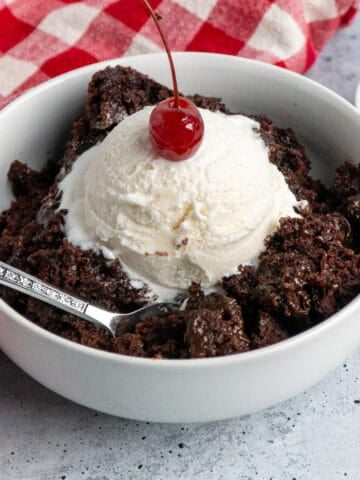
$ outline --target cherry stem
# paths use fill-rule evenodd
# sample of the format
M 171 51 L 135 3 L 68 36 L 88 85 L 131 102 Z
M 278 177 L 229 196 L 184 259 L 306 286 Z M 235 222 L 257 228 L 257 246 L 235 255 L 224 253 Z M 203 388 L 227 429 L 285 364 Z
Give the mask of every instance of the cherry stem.
M 148 9 L 154 21 L 159 33 L 165 48 L 168 58 L 170 65 L 171 74 L 172 78 L 174 94 L 175 104 L 175 108 L 179 108 L 179 95 L 177 82 L 174 64 L 170 49 L 167 41 L 161 29 L 159 22 L 159 16 L 157 15 L 148 1 L 149 0 L 143 0 L 143 2 Z

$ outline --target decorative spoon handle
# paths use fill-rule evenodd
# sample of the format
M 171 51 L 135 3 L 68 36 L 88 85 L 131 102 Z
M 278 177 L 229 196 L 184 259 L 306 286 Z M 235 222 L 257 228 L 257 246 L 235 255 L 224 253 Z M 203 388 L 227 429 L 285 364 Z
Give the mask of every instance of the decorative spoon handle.
M 138 322 L 143 321 L 150 316 L 156 316 L 162 313 L 180 308 L 180 303 L 162 302 L 156 303 L 143 306 L 132 312 L 128 313 L 113 313 L 86 302 L 76 297 L 66 293 L 28 274 L 0 261 L 0 285 L 6 286 L 38 299 L 96 325 L 100 325 L 113 335 L 119 335 L 133 329 Z
M 10 287 L 35 298 L 62 309 L 72 314 L 77 315 L 85 313 L 88 304 L 78 298 L 64 292 L 28 274 L 0 261 L 0 284 L 6 286 Z

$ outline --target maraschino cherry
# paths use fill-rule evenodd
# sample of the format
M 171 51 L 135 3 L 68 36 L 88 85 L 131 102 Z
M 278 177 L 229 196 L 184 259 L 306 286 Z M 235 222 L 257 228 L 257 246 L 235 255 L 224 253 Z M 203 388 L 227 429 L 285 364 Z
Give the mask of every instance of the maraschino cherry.
M 179 96 L 177 83 L 174 65 L 169 46 L 159 24 L 159 18 L 147 0 L 143 0 L 143 2 L 149 10 L 159 32 L 169 60 L 173 84 L 174 96 L 167 99 L 159 103 L 153 110 L 150 116 L 149 126 L 150 134 L 150 140 L 155 151 L 162 157 L 172 161 L 178 161 L 187 159 L 193 155 L 199 148 L 204 134 L 204 126 L 202 118 L 198 109 L 189 99 Z

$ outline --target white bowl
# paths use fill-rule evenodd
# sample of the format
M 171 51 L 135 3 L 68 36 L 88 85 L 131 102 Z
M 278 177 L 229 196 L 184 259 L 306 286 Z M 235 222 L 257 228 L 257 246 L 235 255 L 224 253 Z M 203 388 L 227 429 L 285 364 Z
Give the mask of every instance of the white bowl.
M 38 327 L 0 300 L 0 346 L 11 359 L 32 377 L 55 392 L 80 404 L 115 415 L 141 420 L 168 422 L 186 422 L 218 420 L 250 413 L 271 406 L 300 392 L 314 384 L 341 362 L 360 344 L 359 299 L 356 298 L 339 312 L 317 326 L 286 341 L 258 350 L 226 357 L 195 360 L 157 360 L 133 358 L 96 350 L 65 340 Z M 193 53 L 179 53 L 174 56 L 182 92 L 219 96 L 234 110 L 266 114 L 279 125 L 292 127 L 311 155 L 315 173 L 328 181 L 337 165 L 345 160 L 354 161 L 360 158 L 360 115 L 352 106 L 335 94 L 310 80 L 285 70 L 257 62 L 229 56 Z M 41 168 L 47 157 L 53 155 L 62 144 L 73 119 L 83 109 L 87 83 L 93 73 L 109 64 L 130 65 L 160 81 L 170 85 L 169 67 L 164 54 L 152 54 L 96 64 L 70 72 L 32 90 L 0 112 L 0 210 L 8 207 L 11 197 L 6 175 L 9 164 L 17 158 L 36 168 Z

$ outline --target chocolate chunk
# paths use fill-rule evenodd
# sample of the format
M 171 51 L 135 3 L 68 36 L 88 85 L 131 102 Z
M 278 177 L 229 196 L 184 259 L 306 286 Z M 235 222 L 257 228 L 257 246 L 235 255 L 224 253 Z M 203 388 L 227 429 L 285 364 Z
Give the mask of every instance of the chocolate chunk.
M 255 349 L 271 345 L 279 342 L 288 338 L 289 337 L 288 333 L 283 330 L 275 319 L 268 312 L 259 311 L 258 317 L 255 330 L 251 337 L 251 348 Z
M 227 355 L 242 352 L 249 350 L 249 340 L 244 331 L 244 324 L 241 310 L 234 299 L 221 295 L 211 294 L 204 297 L 195 308 L 193 304 L 188 305 L 186 314 L 187 328 L 185 336 L 185 341 L 190 351 L 190 356 L 194 358 L 210 357 L 222 355 Z

